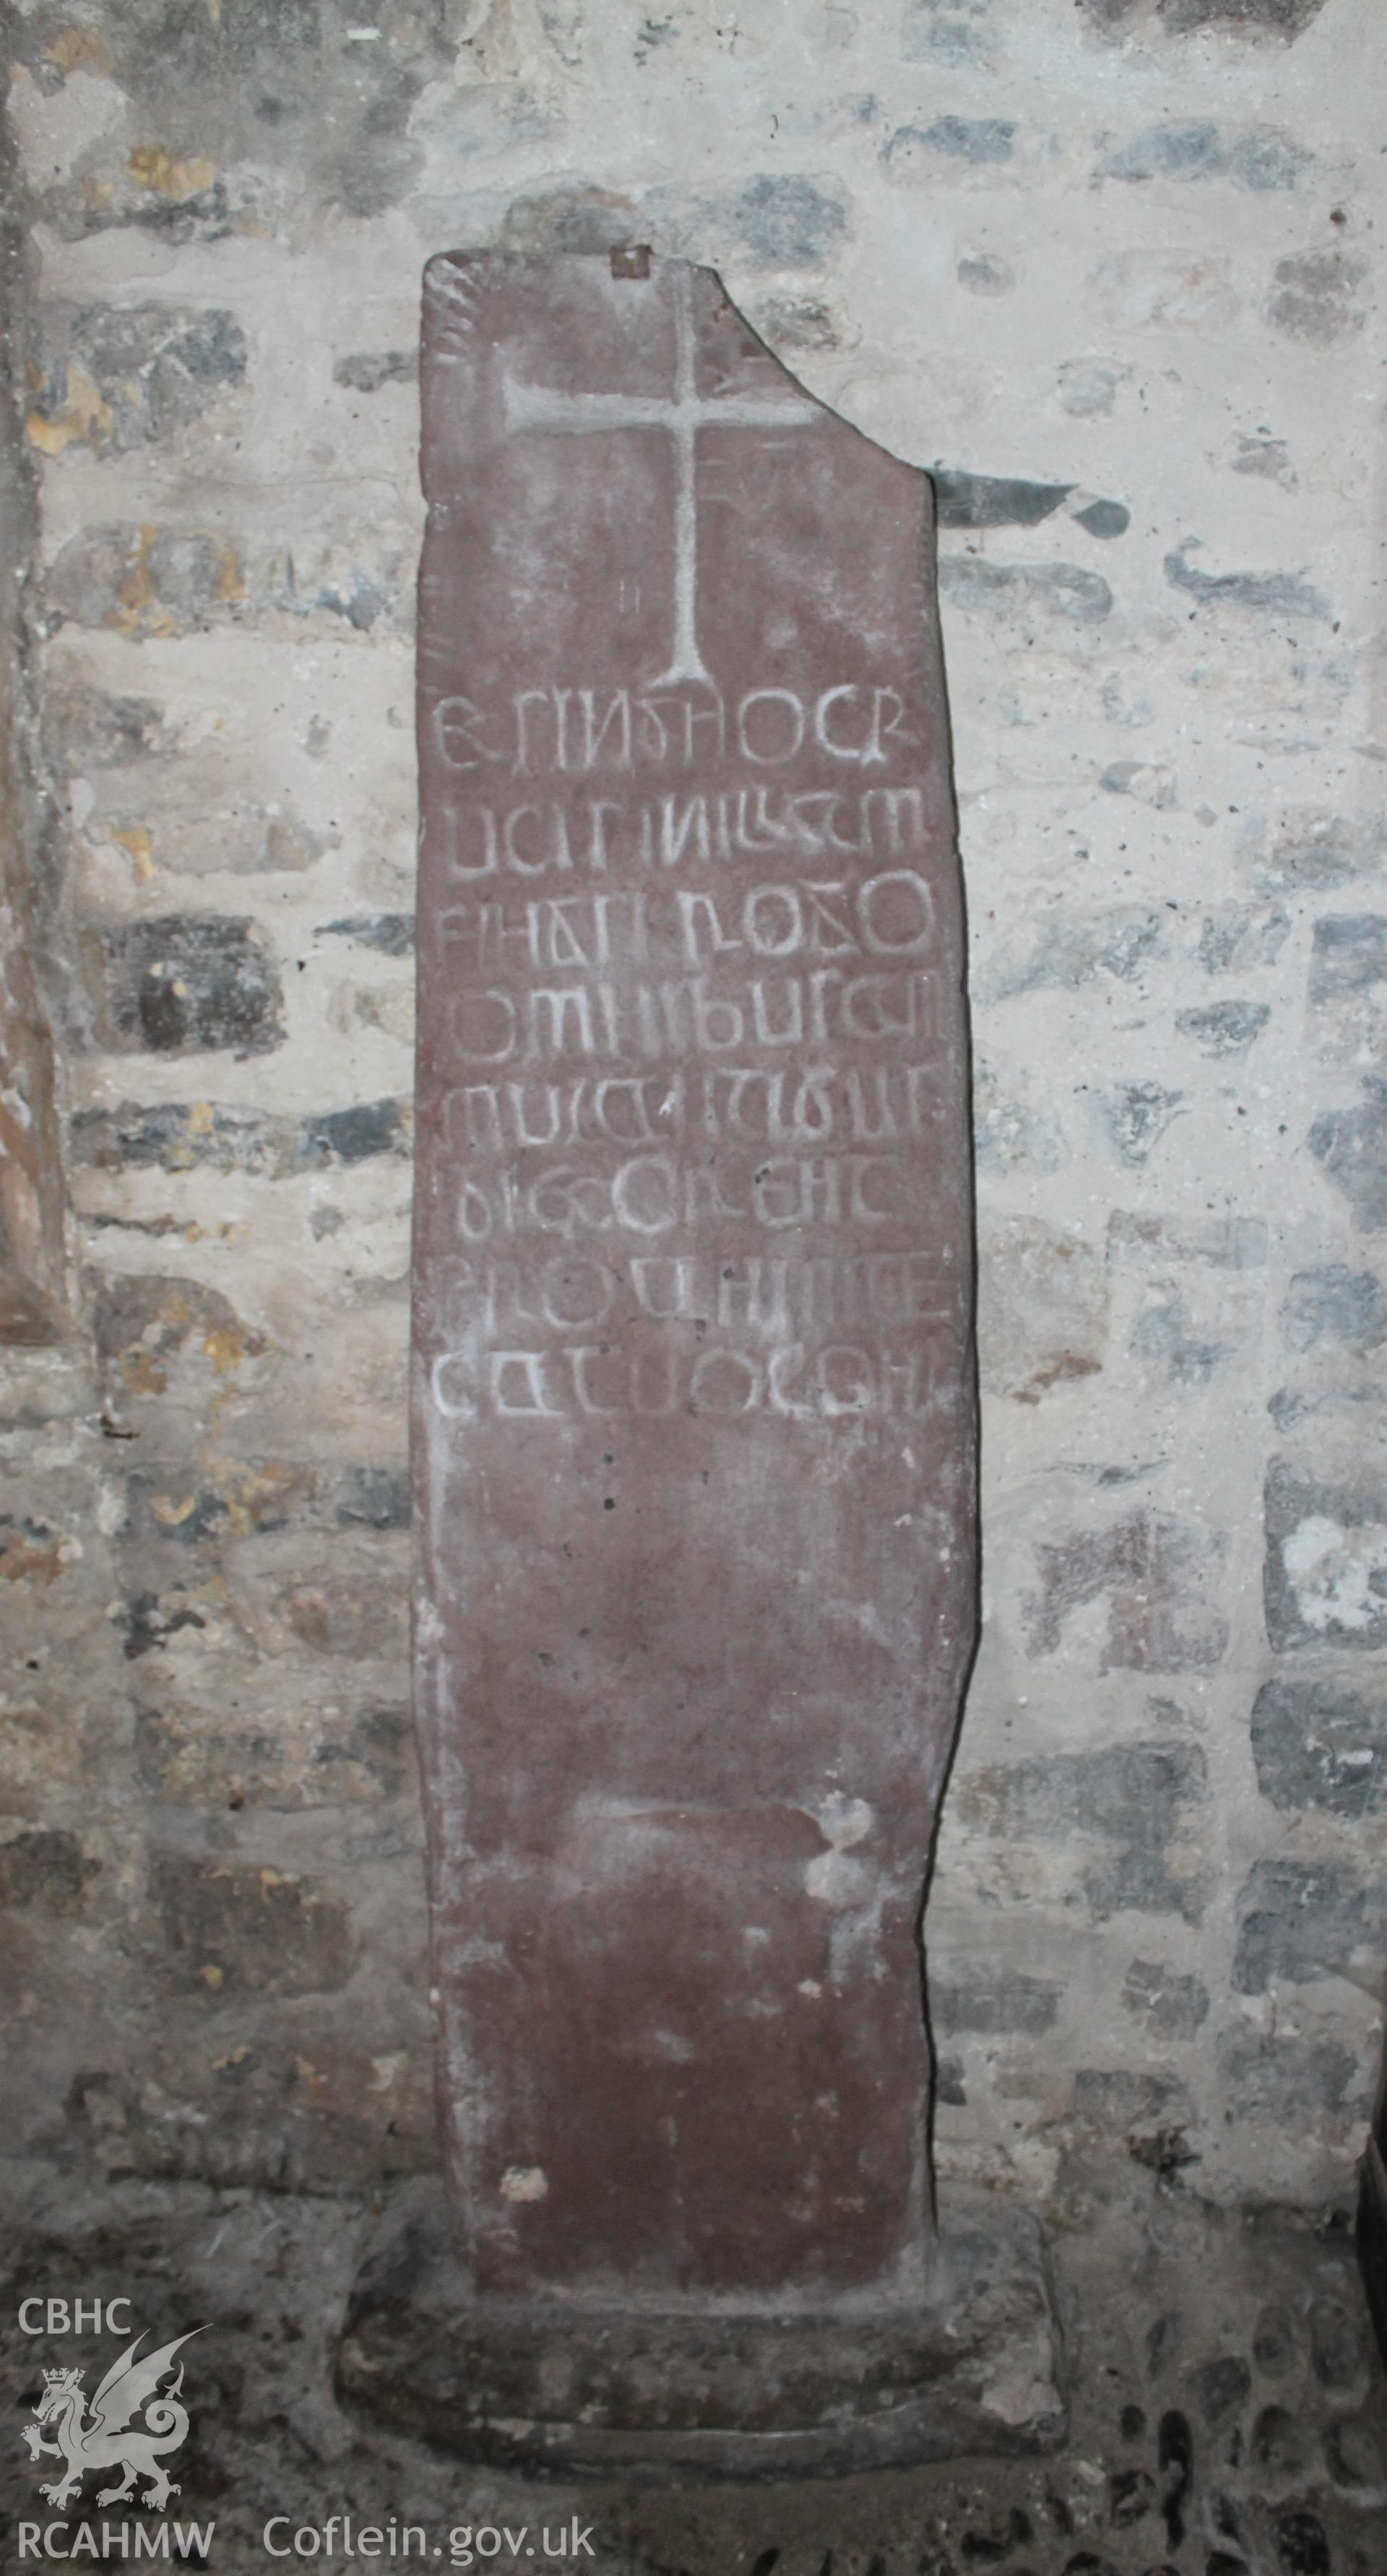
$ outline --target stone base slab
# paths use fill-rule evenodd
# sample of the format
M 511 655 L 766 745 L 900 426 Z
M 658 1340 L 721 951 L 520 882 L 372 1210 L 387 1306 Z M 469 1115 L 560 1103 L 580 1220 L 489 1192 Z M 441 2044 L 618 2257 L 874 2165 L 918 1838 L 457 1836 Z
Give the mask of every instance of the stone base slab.
M 917 2308 L 790 2314 L 600 2310 L 574 2304 L 519 2305 L 471 2298 L 453 2251 L 442 2191 L 432 2184 L 414 2186 L 394 2204 L 352 2290 L 336 2361 L 338 2398 L 380 2425 L 489 2468 L 666 2480 L 840 2476 L 967 2454 L 1037 2452 L 1059 2446 L 1067 2427 L 1061 2339 L 1039 2227 L 1026 2214 L 977 2196 L 944 2209 L 929 2291 Z

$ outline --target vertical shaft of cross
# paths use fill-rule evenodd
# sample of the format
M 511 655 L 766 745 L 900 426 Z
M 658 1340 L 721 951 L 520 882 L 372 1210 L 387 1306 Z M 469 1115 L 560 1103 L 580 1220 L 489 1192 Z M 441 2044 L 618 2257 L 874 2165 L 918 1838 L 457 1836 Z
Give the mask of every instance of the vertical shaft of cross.
M 699 653 L 696 622 L 697 570 L 696 436 L 699 417 L 695 383 L 694 336 L 687 276 L 678 274 L 674 303 L 676 338 L 675 401 L 670 423 L 675 455 L 674 654 L 670 668 L 650 685 L 667 687 L 689 682 L 713 685 Z

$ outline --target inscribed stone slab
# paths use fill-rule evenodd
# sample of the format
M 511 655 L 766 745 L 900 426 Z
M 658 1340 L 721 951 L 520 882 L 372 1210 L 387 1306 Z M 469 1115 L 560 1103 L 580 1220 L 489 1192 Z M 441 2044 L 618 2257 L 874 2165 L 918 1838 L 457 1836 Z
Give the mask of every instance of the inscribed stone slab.
M 418 1165 L 415 1259 L 416 1493 L 422 1530 L 417 1695 L 429 1822 L 441 2089 L 452 2189 L 469 2276 L 480 2299 L 785 2312 L 914 2297 L 926 2275 L 928 2067 L 916 1932 L 928 1854 L 974 1634 L 974 1420 L 963 943 L 927 482 L 809 399 L 753 336 L 708 270 L 621 254 L 541 260 L 448 255 L 427 271 L 423 467 L 430 515 L 421 577 Z

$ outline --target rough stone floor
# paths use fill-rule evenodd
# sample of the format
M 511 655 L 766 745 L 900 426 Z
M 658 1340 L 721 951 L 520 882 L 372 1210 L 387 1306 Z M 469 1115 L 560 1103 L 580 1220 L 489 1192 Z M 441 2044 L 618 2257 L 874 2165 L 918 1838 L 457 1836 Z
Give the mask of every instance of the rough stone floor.
M 423 2526 L 429 2563 L 516 2570 L 544 2531 L 549 2559 L 600 2576 L 1064 2576 L 1387 2576 L 1387 2399 L 1345 2226 L 1277 2212 L 1230 2217 L 1166 2181 L 1099 2231 L 1060 2237 L 1052 2248 L 1072 2385 L 1070 2442 L 1048 2459 L 967 2461 L 837 2483 L 648 2490 L 527 2484 L 450 2463 L 347 2417 L 331 2395 L 333 2342 L 371 2214 L 362 2203 L 125 2181 L 95 2193 L 66 2177 L 11 2167 L 5 2250 L 5 2567 L 19 2566 L 17 2522 L 46 2513 L 18 2431 L 36 2401 L 43 2365 L 111 2360 L 115 2343 L 22 2337 L 14 2325 L 21 2299 L 130 2295 L 133 2322 L 159 2341 L 206 2321 L 209 2331 L 187 2352 L 184 2396 L 193 2421 L 174 2513 L 216 2527 L 205 2565 L 226 2572 L 270 2568 L 264 2525 L 282 2547 L 348 2513 L 361 2526 Z M 340 2530 L 315 2563 L 346 2568 Z

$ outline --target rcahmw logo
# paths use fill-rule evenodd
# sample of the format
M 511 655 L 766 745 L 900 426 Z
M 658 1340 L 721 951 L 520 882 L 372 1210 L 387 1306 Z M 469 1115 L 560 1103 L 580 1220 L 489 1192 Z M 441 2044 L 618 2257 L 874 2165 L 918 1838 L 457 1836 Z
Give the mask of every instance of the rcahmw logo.
M 81 2366 L 46 2367 L 32 2422 L 21 2428 L 30 2457 L 35 2464 L 48 2457 L 62 2464 L 60 2471 L 39 2480 L 39 2493 L 60 2512 L 78 2499 L 88 2471 L 119 2471 L 117 2479 L 97 2490 L 95 2505 L 138 2504 L 160 2513 L 180 2490 L 169 2476 L 169 2463 L 189 2436 L 189 2415 L 181 2400 L 185 2366 L 176 2358 L 201 2327 L 145 2353 L 143 2330 L 114 2360 L 88 2400 Z M 181 2525 L 53 2520 L 18 2523 L 19 2558 L 195 2557 L 204 2562 L 216 2526 Z M 99 2330 L 103 2320 L 102 2302 L 28 2299 L 18 2313 L 25 2334 L 80 2332 L 89 2322 Z M 106 2330 L 129 2336 L 127 2300 L 104 2303 Z

